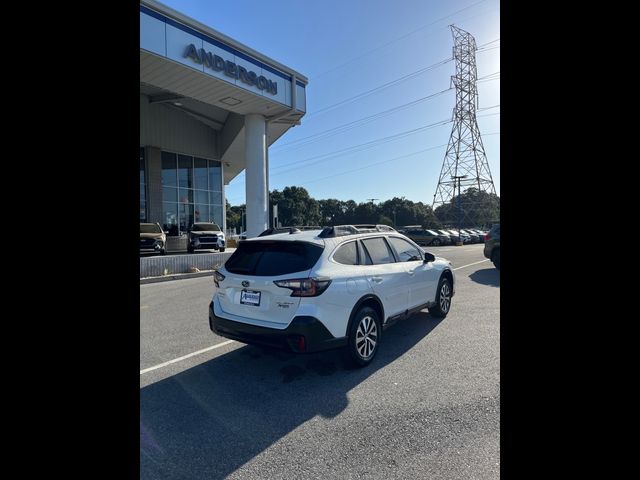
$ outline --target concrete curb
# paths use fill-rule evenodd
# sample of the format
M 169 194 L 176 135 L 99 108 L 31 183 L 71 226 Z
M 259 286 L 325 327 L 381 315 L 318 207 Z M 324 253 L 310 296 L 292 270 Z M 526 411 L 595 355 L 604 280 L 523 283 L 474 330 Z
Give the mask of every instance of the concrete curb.
M 214 271 L 212 270 L 208 270 L 204 271 L 192 273 L 176 274 L 156 277 L 150 277 L 140 278 L 140 284 L 158 283 L 160 282 L 176 280 L 209 276 L 212 276 Z

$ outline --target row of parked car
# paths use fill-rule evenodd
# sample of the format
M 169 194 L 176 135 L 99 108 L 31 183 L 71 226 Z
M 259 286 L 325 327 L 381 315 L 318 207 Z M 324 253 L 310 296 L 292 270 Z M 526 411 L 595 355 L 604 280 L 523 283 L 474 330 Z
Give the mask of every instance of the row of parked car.
M 209 249 L 224 252 L 226 247 L 226 243 L 225 236 L 219 225 L 213 223 L 199 222 L 191 225 L 188 230 L 186 235 L 187 251 L 191 253 L 198 249 Z M 157 253 L 163 256 L 166 252 L 167 236 L 171 232 L 163 230 L 159 223 L 140 223 L 140 253 Z
M 420 226 L 408 226 L 398 229 L 398 231 L 408 237 L 419 245 L 437 246 L 454 244 L 460 241 L 464 244 L 480 243 L 484 243 L 487 232 L 483 230 L 474 228 L 456 229 L 425 229 Z

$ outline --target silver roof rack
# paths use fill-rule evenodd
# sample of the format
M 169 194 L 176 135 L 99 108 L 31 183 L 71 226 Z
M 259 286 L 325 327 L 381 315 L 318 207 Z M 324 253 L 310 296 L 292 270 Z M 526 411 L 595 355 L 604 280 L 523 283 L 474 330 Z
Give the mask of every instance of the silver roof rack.
M 365 233 L 381 232 L 386 231 L 397 231 L 393 228 L 386 225 L 362 224 L 356 225 L 340 225 L 329 227 L 325 227 L 318 236 L 320 238 L 328 238 Z

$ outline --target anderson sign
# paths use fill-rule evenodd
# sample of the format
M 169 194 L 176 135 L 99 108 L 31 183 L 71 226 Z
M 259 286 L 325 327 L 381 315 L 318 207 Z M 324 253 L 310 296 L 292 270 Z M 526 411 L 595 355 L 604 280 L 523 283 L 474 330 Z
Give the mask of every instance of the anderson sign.
M 191 58 L 196 64 L 202 64 L 216 71 L 223 71 L 228 76 L 240 80 L 248 85 L 255 86 L 260 90 L 264 90 L 273 95 L 277 95 L 277 83 L 270 80 L 261 75 L 259 77 L 254 71 L 247 71 L 244 67 L 239 66 L 234 63 L 210 52 L 206 52 L 203 48 L 197 49 L 194 44 L 190 44 L 186 49 L 184 57 Z

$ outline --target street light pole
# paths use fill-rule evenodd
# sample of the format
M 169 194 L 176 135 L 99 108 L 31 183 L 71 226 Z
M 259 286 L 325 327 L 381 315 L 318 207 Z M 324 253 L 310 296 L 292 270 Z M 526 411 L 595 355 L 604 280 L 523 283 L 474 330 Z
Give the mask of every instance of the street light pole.
M 462 176 L 451 176 L 454 181 L 454 197 L 455 195 L 455 185 L 456 179 L 458 184 L 458 224 L 459 246 L 463 244 L 461 234 L 462 213 L 461 204 L 461 179 L 467 178 L 467 174 Z

